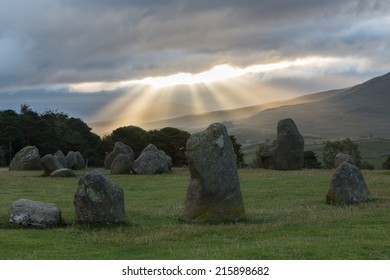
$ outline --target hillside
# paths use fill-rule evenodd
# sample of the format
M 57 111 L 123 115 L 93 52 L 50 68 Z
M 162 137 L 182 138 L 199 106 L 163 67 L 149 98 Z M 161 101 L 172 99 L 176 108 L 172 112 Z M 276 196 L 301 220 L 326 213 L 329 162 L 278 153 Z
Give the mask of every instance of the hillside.
M 193 131 L 202 129 L 212 122 L 226 122 L 230 132 L 238 137 L 240 141 L 255 142 L 266 138 L 275 133 L 278 120 L 285 118 L 293 118 L 304 135 L 325 138 L 372 136 L 390 137 L 390 73 L 372 79 L 364 83 L 348 88 L 311 94 L 291 99 L 231 110 L 217 111 L 201 114 L 184 116 L 145 124 L 145 128 L 172 126 Z
M 364 83 L 350 88 L 319 93 L 303 97 L 306 101 L 299 104 L 288 105 L 261 111 L 247 118 L 235 120 L 236 127 L 242 130 L 247 130 L 260 129 L 266 131 L 271 131 L 275 129 L 278 120 L 289 117 L 293 118 L 296 122 L 301 132 L 305 135 L 328 138 L 343 137 L 377 136 L 386 137 L 390 136 L 390 73 L 383 76 L 375 78 Z

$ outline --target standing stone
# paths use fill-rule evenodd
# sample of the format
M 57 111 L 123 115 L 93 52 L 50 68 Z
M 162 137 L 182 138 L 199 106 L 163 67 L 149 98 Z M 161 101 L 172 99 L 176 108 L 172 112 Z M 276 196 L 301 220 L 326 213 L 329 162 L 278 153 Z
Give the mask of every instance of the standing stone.
M 38 149 L 34 146 L 26 146 L 17 153 L 12 160 L 10 164 L 9 169 L 11 171 L 36 170 L 41 170 L 41 164 L 40 155 Z
M 75 152 L 71 151 L 69 151 L 66 156 L 66 159 L 68 168 L 73 169 L 77 169 L 77 157 Z
M 134 159 L 134 153 L 132 149 L 127 145 L 119 141 L 115 143 L 113 151 L 107 155 L 106 156 L 104 162 L 105 167 L 106 169 L 110 169 L 111 167 L 111 165 L 115 158 L 120 154 L 124 154 L 129 156 L 131 160 L 132 163 Z
M 265 151 L 261 154 L 261 158 L 264 168 L 268 169 L 285 170 L 299 170 L 303 168 L 304 164 L 304 140 L 302 136 L 297 129 L 296 125 L 292 119 L 285 119 L 278 122 L 277 131 L 277 136 L 276 145 Z
M 133 172 L 137 174 L 154 174 L 167 173 L 170 169 L 172 165 L 172 161 L 171 157 L 167 155 L 164 151 L 160 150 L 153 144 L 149 144 L 141 153 L 139 157 L 133 162 L 132 167 Z
M 99 172 L 93 171 L 85 173 L 80 179 L 74 199 L 75 214 L 77 222 L 88 223 L 97 223 L 110 224 L 125 221 L 125 213 L 124 194 L 123 189 Z
M 42 167 L 46 175 L 49 175 L 56 170 L 59 169 L 63 168 L 63 166 L 55 159 L 53 155 L 49 154 L 48 154 L 41 158 Z
M 132 164 L 130 156 L 123 154 L 119 154 L 114 160 L 111 165 L 111 174 L 126 174 L 130 173 L 131 168 L 131 164 Z
M 359 168 L 352 164 L 347 161 L 343 161 L 334 172 L 331 179 L 329 188 L 328 192 L 326 196 L 326 204 L 332 204 L 339 205 L 350 204 L 369 201 L 371 197 L 370 193 L 367 187 L 363 176 Z
M 241 193 L 236 162 L 236 156 L 234 152 L 233 147 L 224 125 L 220 123 L 214 123 L 208 127 L 205 131 L 194 134 L 187 141 L 186 147 L 188 163 L 191 177 L 187 192 L 184 212 L 180 219 L 187 222 L 203 222 L 207 221 L 212 222 L 237 221 L 245 215 L 244 205 Z
M 9 212 L 9 224 L 19 224 L 25 227 L 50 228 L 58 226 L 62 224 L 61 212 L 60 208 L 53 204 L 45 202 L 39 202 L 26 199 L 20 199 L 11 204 Z
M 79 151 L 73 152 L 75 151 L 69 151 L 66 157 L 67 164 L 68 168 L 75 170 L 83 169 L 86 168 L 85 161 Z
M 85 169 L 86 167 L 85 161 L 80 152 L 78 151 L 75 152 L 77 164 L 75 169 Z
M 66 158 L 64 154 L 61 150 L 57 150 L 55 154 L 54 153 L 54 158 L 65 168 L 67 168 L 67 163 Z

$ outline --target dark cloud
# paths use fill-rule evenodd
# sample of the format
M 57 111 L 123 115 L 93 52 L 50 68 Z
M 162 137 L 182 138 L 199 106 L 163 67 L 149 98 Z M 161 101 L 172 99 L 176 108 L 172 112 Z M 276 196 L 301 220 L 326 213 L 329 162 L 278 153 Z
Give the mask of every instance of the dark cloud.
M 160 1 L 155 0 L 121 1 L 54 0 L 20 1 L 4 0 L 0 12 L 0 88 L 73 83 L 92 81 L 114 81 L 173 73 L 177 71 L 194 72 L 201 71 L 221 63 L 233 63 L 241 66 L 306 55 L 343 56 L 364 57 L 377 67 L 384 69 L 390 65 L 388 50 L 390 46 L 388 30 L 390 6 L 389 1 L 335 1 L 283 0 L 261 1 L 254 0 L 180 1 L 176 0 Z

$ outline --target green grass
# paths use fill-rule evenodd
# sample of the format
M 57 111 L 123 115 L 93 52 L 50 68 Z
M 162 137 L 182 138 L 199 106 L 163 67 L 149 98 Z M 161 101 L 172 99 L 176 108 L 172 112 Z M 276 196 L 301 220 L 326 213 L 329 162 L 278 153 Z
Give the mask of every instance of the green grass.
M 169 174 L 149 176 L 143 175 L 117 175 L 109 177 L 124 189 L 128 223 L 103 227 L 80 225 L 74 223 L 73 197 L 77 187 L 78 178 L 55 178 L 42 177 L 40 172 L 10 172 L 4 169 L 0 170 L 0 259 L 390 259 L 390 172 L 382 171 L 363 171 L 368 186 L 376 200 L 366 204 L 338 207 L 326 205 L 324 202 L 332 170 L 275 171 L 267 170 L 240 170 L 239 174 L 247 214 L 244 220 L 235 224 L 183 224 L 177 220 L 182 210 L 189 178 L 188 170 L 175 170 Z M 64 218 L 73 224 L 67 227 L 46 230 L 36 229 L 20 229 L 7 225 L 8 210 L 12 202 L 20 198 L 24 198 L 55 203 L 62 209 Z

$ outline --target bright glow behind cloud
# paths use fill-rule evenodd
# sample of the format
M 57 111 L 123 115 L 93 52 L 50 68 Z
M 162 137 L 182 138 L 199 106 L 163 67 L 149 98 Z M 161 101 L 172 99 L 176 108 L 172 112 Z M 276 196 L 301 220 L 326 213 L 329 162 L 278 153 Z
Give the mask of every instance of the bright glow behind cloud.
M 315 72 L 322 71 L 326 71 L 332 68 L 340 67 L 340 65 L 350 65 L 352 60 L 356 68 L 362 63 L 352 58 L 338 58 L 308 57 L 294 60 L 286 60 L 275 63 L 252 65 L 244 68 L 236 67 L 226 64 L 216 66 L 209 70 L 195 74 L 189 73 L 178 73 L 166 76 L 152 77 L 148 77 L 138 80 L 133 80 L 114 82 L 91 82 L 75 84 L 69 84 L 69 91 L 89 93 L 87 92 L 107 91 L 139 85 L 143 85 L 150 86 L 154 88 L 162 88 L 183 85 L 208 84 L 222 81 L 250 74 L 274 72 L 273 71 L 289 69 L 300 72 L 303 69 L 309 69 Z

